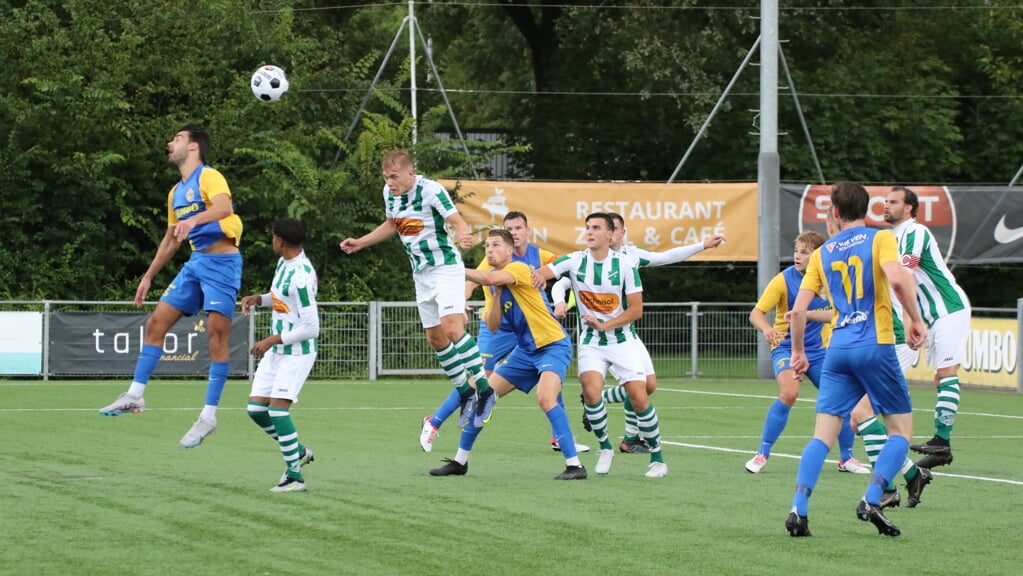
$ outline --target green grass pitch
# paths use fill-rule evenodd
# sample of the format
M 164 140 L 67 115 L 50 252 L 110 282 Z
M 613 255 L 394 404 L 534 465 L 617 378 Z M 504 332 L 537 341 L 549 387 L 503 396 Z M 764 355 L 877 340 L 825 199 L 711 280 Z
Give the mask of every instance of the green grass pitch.
M 811 538 L 790 538 L 782 527 L 791 501 L 799 455 L 812 431 L 814 389 L 807 385 L 764 473 L 750 476 L 742 466 L 757 447 L 765 413 L 776 391 L 774 382 L 664 380 L 655 395 L 669 477 L 644 479 L 647 456 L 617 454 L 610 476 L 592 475 L 596 452 L 581 455 L 592 476 L 585 481 L 555 482 L 564 460 L 549 448 L 549 426 L 531 396 L 514 393 L 500 401 L 471 458 L 467 477 L 433 478 L 426 472 L 456 451 L 458 434 L 451 420 L 442 429 L 432 454 L 419 450 L 419 425 L 450 389 L 443 380 L 309 382 L 292 412 L 302 441 L 315 450 L 316 461 L 305 469 L 308 493 L 270 494 L 284 467 L 277 448 L 245 415 L 248 381 L 230 380 L 219 413 L 219 430 L 200 447 L 186 451 L 176 443 L 198 415 L 206 383 L 155 379 L 146 395 L 148 410 L 142 415 L 100 416 L 96 411 L 126 389 L 126 381 L 0 381 L 3 448 L 0 452 L 0 505 L 5 527 L 0 556 L 0 574 L 146 575 L 457 574 L 475 575 L 614 574 L 762 575 L 767 574 L 1016 574 L 1023 541 L 1019 528 L 1023 497 L 1023 464 L 1018 457 L 1023 430 L 1023 394 L 965 389 L 953 438 L 955 464 L 937 470 L 917 509 L 895 508 L 889 514 L 904 536 L 886 540 L 853 513 L 870 477 L 837 472 L 834 448 L 810 503 Z M 916 441 L 931 437 L 933 389 L 913 388 Z M 581 428 L 577 382 L 567 385 L 568 410 L 578 441 L 595 447 L 595 439 Z M 621 408 L 611 406 L 612 432 L 621 435 Z M 857 458 L 867 461 L 857 439 Z

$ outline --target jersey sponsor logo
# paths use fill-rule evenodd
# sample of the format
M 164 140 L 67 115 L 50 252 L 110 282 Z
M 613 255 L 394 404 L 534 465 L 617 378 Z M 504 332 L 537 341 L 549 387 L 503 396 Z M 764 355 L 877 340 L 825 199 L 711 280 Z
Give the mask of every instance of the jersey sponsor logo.
M 840 327 L 862 323 L 867 321 L 869 317 L 868 313 L 861 311 L 855 311 L 842 318 L 838 325 Z
M 609 294 L 596 293 L 585 291 L 580 291 L 578 295 L 579 300 L 586 308 L 602 314 L 611 314 L 620 307 L 620 299 L 618 295 L 613 293 Z
M 272 295 L 272 303 L 271 305 L 273 310 L 278 313 L 286 314 L 291 312 L 290 307 L 283 301 L 277 298 L 276 295 Z
M 425 226 L 421 220 L 409 218 L 395 218 L 394 221 L 399 235 L 404 236 L 415 236 L 422 232 Z
M 186 206 L 174 209 L 174 213 L 179 219 L 186 215 L 194 213 L 200 211 L 200 207 L 197 203 L 193 203 Z
M 1004 213 L 994 229 L 994 238 L 998 243 L 1007 244 L 1023 239 L 1023 226 L 1012 228 L 1007 227 L 1005 223 L 1006 217 Z

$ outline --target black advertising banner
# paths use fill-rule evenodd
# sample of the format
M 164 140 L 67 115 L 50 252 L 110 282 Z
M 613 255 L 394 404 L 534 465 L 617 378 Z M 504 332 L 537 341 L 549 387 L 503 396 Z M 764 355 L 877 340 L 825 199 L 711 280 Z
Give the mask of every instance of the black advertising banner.
M 919 198 L 920 204 L 916 220 L 930 228 L 948 264 L 1023 263 L 1023 187 L 967 187 L 911 186 Z M 780 225 L 783 247 L 804 230 L 817 230 L 826 234 L 826 212 L 830 207 L 830 185 L 794 186 L 784 184 L 781 188 L 780 209 Z M 892 186 L 866 186 L 871 197 L 866 220 L 868 226 L 889 227 L 883 219 L 884 201 Z
M 1023 187 L 951 187 L 951 192 L 960 225 L 957 230 L 956 245 L 951 263 L 1000 263 L 1023 262 Z
M 150 314 L 141 312 L 55 312 L 50 315 L 50 344 L 49 371 L 53 375 L 131 375 L 142 346 L 146 320 Z M 154 374 L 159 375 L 207 376 L 209 367 L 208 339 L 205 328 L 205 316 L 193 316 L 180 319 L 165 336 L 162 358 Z M 231 375 L 246 375 L 248 367 L 248 317 L 234 316 L 230 337 Z

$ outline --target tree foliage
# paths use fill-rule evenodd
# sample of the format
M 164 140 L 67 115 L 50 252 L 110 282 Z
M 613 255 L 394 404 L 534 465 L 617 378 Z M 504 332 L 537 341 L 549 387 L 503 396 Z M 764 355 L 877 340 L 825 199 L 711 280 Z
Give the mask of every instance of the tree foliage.
M 209 0 L 198 4 L 160 0 L 29 0 L 0 2 L 0 45 L 6 66 L 0 84 L 0 213 L 0 298 L 128 299 L 166 227 L 165 194 L 180 176 L 165 160 L 165 144 L 181 124 L 198 121 L 209 126 L 215 143 L 209 162 L 226 174 L 244 223 L 245 292 L 263 290 L 275 259 L 267 239 L 270 222 L 283 215 L 299 216 L 309 224 L 308 252 L 320 271 L 323 298 L 346 300 L 409 298 L 407 263 L 397 242 L 385 242 L 353 257 L 340 254 L 338 241 L 371 230 L 383 220 L 379 156 L 392 146 L 414 147 L 421 174 L 472 178 L 487 157 L 506 152 L 515 155 L 525 176 L 541 179 L 665 180 L 670 175 L 759 34 L 758 10 L 741 3 L 647 0 L 609 5 L 571 0 L 501 0 L 495 4 L 417 3 L 419 29 L 432 45 L 428 54 L 417 44 L 418 122 L 412 121 L 407 33 L 406 4 L 326 3 L 310 0 Z M 1023 8 L 946 0 L 849 7 L 834 0 L 804 0 L 782 8 L 780 29 L 784 52 L 826 180 L 1006 183 L 1023 161 Z M 683 180 L 755 180 L 759 73 L 752 67 L 744 71 L 680 174 Z M 753 298 L 749 269 L 685 267 L 681 279 L 670 270 L 646 282 L 656 299 L 712 299 L 725 295 L 713 285 L 727 284 L 728 299 Z M 780 97 L 782 179 L 803 182 L 818 178 L 793 104 L 784 85 Z M 252 70 L 267 62 L 283 67 L 291 80 L 291 93 L 273 106 L 255 100 L 247 87 Z M 453 113 L 463 127 L 503 132 L 514 146 L 448 141 Z M 184 249 L 153 286 L 164 286 L 187 254 Z M 446 108 L 429 56 L 450 92 L 451 110 Z M 1014 297 L 1006 290 L 977 305 L 1006 305 Z M 392 40 L 396 48 L 385 65 L 383 58 Z M 1018 267 L 992 273 L 1018 276 Z

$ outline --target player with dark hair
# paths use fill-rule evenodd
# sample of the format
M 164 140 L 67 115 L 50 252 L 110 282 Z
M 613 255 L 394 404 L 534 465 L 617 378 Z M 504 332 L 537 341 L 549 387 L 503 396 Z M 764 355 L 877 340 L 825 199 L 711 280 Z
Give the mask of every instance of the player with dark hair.
M 272 224 L 272 245 L 279 258 L 269 292 L 242 298 L 242 312 L 247 315 L 250 308 L 257 306 L 272 308 L 271 334 L 253 345 L 250 352 L 260 360 L 252 382 L 248 406 L 248 415 L 263 431 L 277 441 L 287 469 L 271 492 L 298 492 L 307 490 L 301 467 L 315 460 L 313 452 L 299 443 L 297 431 L 290 414 L 290 408 L 295 403 L 316 360 L 320 327 L 316 297 L 318 288 L 317 273 L 302 247 L 307 232 L 304 223 L 294 218 L 281 218 Z
M 665 266 L 681 262 L 707 249 L 715 248 L 725 241 L 724 235 L 714 235 L 701 242 L 657 252 L 638 246 L 626 244 L 627 230 L 622 216 L 614 212 L 609 212 L 615 226 L 609 248 L 632 260 L 637 267 L 650 267 Z M 605 403 L 622 403 L 625 417 L 625 433 L 622 441 L 619 445 L 619 451 L 623 453 L 649 453 L 649 448 L 640 437 L 636 413 L 630 402 L 623 384 L 605 388 L 602 393 L 602 398 Z M 566 315 L 570 304 L 565 295 L 572 296 L 570 278 L 564 277 L 554 284 L 551 294 L 554 305 L 555 316 L 563 319 Z M 656 391 L 657 383 L 655 368 L 649 353 L 644 344 L 643 348 L 647 395 L 651 395 Z M 589 431 L 589 424 L 584 415 L 583 425 Z
M 843 181 L 832 188 L 833 209 L 841 223 L 841 232 L 828 240 L 812 255 L 790 315 L 792 346 L 791 367 L 799 376 L 809 369 L 804 343 L 808 308 L 814 297 L 826 294 L 838 314 L 822 369 L 814 435 L 802 453 L 791 510 L 785 521 L 786 530 L 793 537 L 811 536 L 808 524 L 808 502 L 817 482 L 826 457 L 838 435 L 844 419 L 865 394 L 882 415 L 889 430 L 889 436 L 878 456 L 871 482 L 856 509 L 857 519 L 871 522 L 881 535 L 898 536 L 901 532 L 884 514 L 880 502 L 884 489 L 899 471 L 908 451 L 908 440 L 912 435 L 912 405 L 907 385 L 895 353 L 892 314 L 889 285 L 906 309 L 908 318 L 907 342 L 918 348 L 926 337 L 926 328 L 915 306 L 915 285 L 900 265 L 894 236 L 888 231 L 865 227 L 869 195 L 862 185 Z
M 162 356 L 164 339 L 170 328 L 183 316 L 190 316 L 205 310 L 211 362 L 205 404 L 198 419 L 179 442 L 185 449 L 197 446 L 217 428 L 216 412 L 229 371 L 230 357 L 228 342 L 236 298 L 241 287 L 242 259 L 239 249 L 242 227 L 241 219 L 234 213 L 231 193 L 223 174 L 204 163 L 210 147 L 210 137 L 205 128 L 196 124 L 187 124 L 179 129 L 167 146 L 167 159 L 179 169 L 181 180 L 172 187 L 167 197 L 168 227 L 153 259 L 137 288 L 134 301 L 136 307 L 141 306 L 157 273 L 169 262 L 185 240 L 189 241 L 192 251 L 189 259 L 165 291 L 146 323 L 144 342 L 129 389 L 114 402 L 100 410 L 100 414 L 113 416 L 129 412 L 141 413 L 145 406 L 143 395 L 147 384 Z
M 499 397 L 516 388 L 528 394 L 535 386 L 537 402 L 551 424 L 552 435 L 561 445 L 567 468 L 554 479 L 563 480 L 585 479 L 588 473 L 579 460 L 567 415 L 559 399 L 565 376 L 572 359 L 572 345 L 567 333 L 552 313 L 549 303 L 543 293 L 532 285 L 532 270 L 524 262 L 512 260 L 514 239 L 507 230 L 490 230 L 486 243 L 486 257 L 491 270 L 466 270 L 466 278 L 493 292 L 484 312 L 484 317 L 491 331 L 498 332 L 503 322 L 507 321 L 518 342 L 505 363 L 496 366 L 489 382 Z M 432 476 L 465 475 L 468 470 L 468 458 L 481 429 L 467 426 L 462 430 L 458 451 L 453 459 L 446 459 L 445 464 L 429 471 Z
M 785 428 L 790 410 L 799 396 L 801 378 L 796 376 L 790 365 L 792 344 L 788 320 L 784 317 L 793 305 L 811 255 L 826 239 L 817 231 L 807 231 L 797 236 L 794 242 L 794 264 L 778 274 L 769 282 L 749 316 L 750 323 L 760 331 L 771 347 L 771 357 L 779 393 L 766 415 L 759 450 L 745 465 L 747 472 L 760 473 L 766 465 L 773 446 Z M 809 364 L 807 375 L 814 386 L 819 387 L 821 371 L 831 330 L 832 308 L 825 298 L 818 296 L 812 300 L 809 306 L 807 326 L 804 336 L 804 348 Z M 855 435 L 851 426 L 845 423 L 838 436 L 840 452 L 838 471 L 869 475 L 870 469 L 853 457 Z M 767 314 L 773 310 L 775 314 L 774 324 L 768 323 Z
M 649 400 L 646 385 L 645 349 L 637 334 L 634 324 L 643 314 L 642 284 L 635 261 L 609 249 L 616 223 L 610 214 L 597 212 L 587 216 L 585 222 L 586 249 L 561 257 L 553 263 L 538 269 L 533 276 L 533 285 L 541 289 L 550 278 L 570 276 L 579 309 L 580 327 L 578 341 L 578 371 L 583 390 L 586 417 L 601 447 L 595 471 L 599 475 L 608 475 L 615 454 L 607 430 L 607 414 L 602 395 L 606 373 L 612 369 L 618 381 L 624 383 L 630 401 L 636 412 L 639 431 L 650 451 L 650 462 L 645 476 L 653 478 L 665 477 L 669 472 L 661 451 L 659 424 L 656 411 Z
M 510 211 L 503 219 L 504 229 L 509 232 L 513 240 L 512 260 L 525 263 L 532 270 L 551 262 L 556 258 L 554 254 L 529 242 L 530 229 L 526 215 L 519 211 Z M 485 318 L 481 318 L 476 340 L 484 365 L 484 370 L 488 377 L 500 361 L 507 357 L 517 344 L 517 337 L 508 319 L 504 317 L 497 332 L 491 330 L 486 326 Z M 459 408 L 459 396 L 454 389 L 434 412 L 423 418 L 420 439 L 420 445 L 423 451 L 430 452 L 441 426 Z M 480 284 L 466 278 L 465 285 L 465 297 L 467 301 Z M 490 270 L 493 266 L 484 258 L 477 266 L 477 270 Z M 491 290 L 484 290 L 485 306 L 493 298 Z M 590 449 L 584 445 L 577 445 L 577 450 L 584 452 Z M 556 440 L 552 438 L 552 447 L 557 451 L 560 447 Z M 545 299 L 547 293 L 541 293 Z
M 887 195 L 884 212 L 884 219 L 892 225 L 897 241 L 902 265 L 911 272 L 917 286 L 917 306 L 929 329 L 929 363 L 935 367 L 934 381 L 937 393 L 934 415 L 934 436 L 925 443 L 912 445 L 910 449 L 926 455 L 916 463 L 924 469 L 953 463 L 953 458 L 950 440 L 960 401 L 958 370 L 965 358 L 967 342 L 970 334 L 971 306 L 968 298 L 949 269 L 930 230 L 915 220 L 919 207 L 919 200 L 915 192 L 906 187 L 896 185 Z

